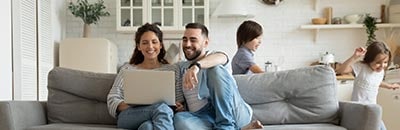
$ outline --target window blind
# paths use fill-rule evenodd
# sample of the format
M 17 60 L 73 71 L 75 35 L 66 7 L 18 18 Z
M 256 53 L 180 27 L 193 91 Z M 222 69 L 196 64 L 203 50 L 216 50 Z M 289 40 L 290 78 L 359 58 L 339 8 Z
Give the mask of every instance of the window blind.
M 13 10 L 12 14 L 13 18 L 13 57 L 14 79 L 14 100 L 37 100 L 37 48 L 36 23 L 36 1 L 30 0 L 12 0 L 13 7 L 12 5 Z
M 13 32 L 13 55 L 14 81 L 13 79 L 14 87 L 14 100 L 47 100 L 47 78 L 48 72 L 52 69 L 54 64 L 53 57 L 54 44 L 52 43 L 51 22 L 51 4 L 50 0 L 12 0 Z
M 38 3 L 38 20 L 37 18 L 38 24 L 38 63 L 38 80 L 39 84 L 38 89 L 38 96 L 39 100 L 44 101 L 42 100 L 47 100 L 47 76 L 49 71 L 53 68 L 54 64 L 54 44 L 52 41 L 51 10 L 51 4 L 50 0 L 39 0 Z

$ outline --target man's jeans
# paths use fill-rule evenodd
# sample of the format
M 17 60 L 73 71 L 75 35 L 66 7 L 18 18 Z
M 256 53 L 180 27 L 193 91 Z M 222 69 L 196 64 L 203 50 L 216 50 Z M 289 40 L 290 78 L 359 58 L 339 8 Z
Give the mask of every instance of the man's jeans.
M 159 104 L 155 104 L 148 106 L 144 106 L 130 107 L 127 109 L 121 112 L 118 116 L 117 127 L 120 128 L 130 129 L 147 130 L 172 130 L 174 129 L 173 124 L 173 112 L 172 110 L 167 104 L 163 103 L 157 103 Z
M 197 130 L 206 130 L 215 129 L 228 130 L 239 129 L 244 126 L 250 123 L 252 115 L 252 110 L 249 105 L 247 105 L 239 94 L 235 80 L 223 66 L 218 66 L 200 71 L 202 76 L 200 82 L 207 82 L 205 83 L 199 83 L 202 85 L 198 87 L 207 87 L 210 95 L 208 104 L 197 112 L 180 112 L 174 115 L 174 125 L 177 130 L 188 130 L 192 129 Z

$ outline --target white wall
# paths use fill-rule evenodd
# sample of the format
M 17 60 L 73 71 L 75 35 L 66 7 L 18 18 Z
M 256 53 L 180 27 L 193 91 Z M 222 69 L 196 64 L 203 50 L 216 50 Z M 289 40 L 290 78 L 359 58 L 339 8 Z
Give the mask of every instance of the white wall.
M 52 19 L 52 26 L 54 46 L 54 62 L 55 66 L 58 66 L 59 61 L 58 58 L 58 53 L 59 43 L 60 43 L 63 38 L 64 40 L 66 33 L 66 21 L 67 23 L 66 17 L 67 9 L 66 11 L 67 6 L 65 5 L 67 5 L 65 1 L 55 0 L 56 1 L 51 1 L 52 3 Z
M 321 53 L 328 51 L 335 54 L 337 61 L 341 62 L 351 55 L 355 47 L 364 45 L 367 37 L 363 29 L 321 30 L 318 42 L 313 41 L 315 31 L 299 29 L 301 24 L 309 24 L 312 17 L 322 17 L 324 7 L 333 6 L 333 17 L 341 17 L 348 14 L 363 13 L 371 13 L 374 17 L 379 17 L 380 6 L 383 2 L 375 0 L 354 0 L 350 1 L 346 0 L 319 0 L 318 9 L 314 10 L 314 0 L 287 0 L 279 6 L 271 6 L 263 4 L 260 0 L 252 0 L 243 5 L 252 13 L 256 16 L 254 19 L 262 24 L 264 28 L 264 35 L 263 42 L 256 54 L 256 62 L 261 65 L 267 61 L 272 61 L 273 63 L 282 62 L 281 69 L 291 69 L 306 66 L 319 59 Z M 92 37 L 101 37 L 106 38 L 118 45 L 119 53 L 119 65 L 128 60 L 131 54 L 133 45 L 133 34 L 119 33 L 116 30 L 115 1 L 105 1 L 107 8 L 111 13 L 111 17 L 102 17 L 98 25 L 94 25 L 92 31 Z M 209 27 L 210 33 L 211 43 L 209 47 L 211 49 L 224 50 L 231 58 L 236 50 L 235 36 L 236 30 L 239 25 L 244 19 L 230 18 L 221 19 L 217 18 L 211 18 Z M 67 10 L 66 37 L 81 37 L 83 22 L 79 19 L 73 16 Z M 210 11 L 212 13 L 219 2 L 216 0 L 211 0 Z
M 0 37 L 1 41 L 0 48 L 0 88 L 0 100 L 11 100 L 12 98 L 12 63 L 11 42 L 11 1 L 9 0 L 4 0 L 6 1 L 1 1 L 0 8 L 0 16 L 2 16 L 3 20 L 2 19 L 2 24 L 0 24 L 1 31 L 0 32 Z
M 309 65 L 311 63 L 318 60 L 320 54 L 327 51 L 335 54 L 337 61 L 342 62 L 351 55 L 355 47 L 364 45 L 366 39 L 365 30 L 360 29 L 320 30 L 319 37 L 319 41 L 313 42 L 314 35 L 314 31 L 310 30 L 301 30 L 299 25 L 310 24 L 312 18 L 317 17 L 324 17 L 324 8 L 329 6 L 333 7 L 333 17 L 343 17 L 344 15 L 360 13 L 371 13 L 373 16 L 378 17 L 381 2 L 376 0 L 325 0 L 319 0 L 318 8 L 314 10 L 314 0 L 287 0 L 279 6 L 271 6 L 263 4 L 257 0 L 251 0 L 248 4 L 244 4 L 251 14 L 255 14 L 255 20 L 262 24 L 264 28 L 264 33 L 263 42 L 256 53 L 256 62 L 261 65 L 267 61 L 274 63 L 283 62 L 281 68 L 286 69 L 291 69 Z M 236 30 L 243 20 L 241 19 L 222 19 L 212 18 L 210 24 L 211 36 L 213 40 L 211 44 L 211 48 L 220 49 L 224 50 L 232 57 L 236 51 L 236 44 L 235 40 Z M 277 59 L 284 59 L 280 61 Z

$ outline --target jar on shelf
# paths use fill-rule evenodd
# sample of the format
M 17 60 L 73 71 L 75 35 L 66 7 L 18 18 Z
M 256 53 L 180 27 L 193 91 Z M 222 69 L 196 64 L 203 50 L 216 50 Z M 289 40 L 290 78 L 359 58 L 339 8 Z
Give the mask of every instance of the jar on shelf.
M 269 72 L 273 71 L 273 67 L 272 62 L 268 61 L 266 62 L 265 63 L 265 72 Z
M 332 20 L 332 24 L 342 24 L 342 18 L 338 17 L 334 17 Z

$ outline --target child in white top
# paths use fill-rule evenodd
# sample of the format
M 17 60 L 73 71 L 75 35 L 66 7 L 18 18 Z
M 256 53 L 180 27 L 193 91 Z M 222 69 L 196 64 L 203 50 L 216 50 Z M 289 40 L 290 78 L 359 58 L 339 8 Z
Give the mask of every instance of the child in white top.
M 400 84 L 391 84 L 383 82 L 384 75 L 384 71 L 387 67 L 390 59 L 391 59 L 391 54 L 389 50 L 384 43 L 380 42 L 374 42 L 366 48 L 366 49 L 361 47 L 357 48 L 352 56 L 348 59 L 340 66 L 336 70 L 337 74 L 349 73 L 351 72 L 355 75 L 354 86 L 351 100 L 359 102 L 366 103 L 376 104 L 378 92 L 379 87 L 388 89 L 392 89 L 394 90 L 400 88 Z M 382 121 L 381 130 L 386 129 Z M 357 60 L 364 55 L 362 62 Z

